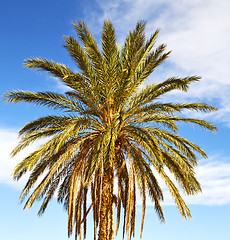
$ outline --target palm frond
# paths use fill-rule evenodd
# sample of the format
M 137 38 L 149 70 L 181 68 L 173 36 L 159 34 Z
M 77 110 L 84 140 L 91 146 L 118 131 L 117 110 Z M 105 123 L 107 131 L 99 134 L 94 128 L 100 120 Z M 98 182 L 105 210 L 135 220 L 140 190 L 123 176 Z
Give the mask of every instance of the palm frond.
M 32 103 L 39 106 L 45 106 L 49 108 L 56 109 L 64 109 L 67 111 L 71 111 L 78 112 L 79 108 L 78 104 L 74 101 L 66 96 L 62 94 L 50 92 L 43 92 L 33 93 L 33 92 L 18 90 L 20 91 L 13 91 L 9 92 L 4 95 L 7 101 L 7 103 L 16 103 L 25 102 Z

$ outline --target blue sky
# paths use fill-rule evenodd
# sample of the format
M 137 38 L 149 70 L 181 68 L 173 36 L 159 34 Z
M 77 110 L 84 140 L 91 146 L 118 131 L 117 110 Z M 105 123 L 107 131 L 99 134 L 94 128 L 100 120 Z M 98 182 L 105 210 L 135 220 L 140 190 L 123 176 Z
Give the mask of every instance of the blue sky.
M 230 2 L 226 0 L 144 0 L 100 0 L 70 1 L 58 0 L 23 1 L 9 0 L 0 2 L 0 23 L 1 27 L 0 50 L 1 85 L 0 96 L 7 91 L 20 89 L 34 91 L 40 91 L 45 90 L 62 92 L 66 89 L 53 78 L 43 73 L 36 73 L 22 67 L 24 59 L 31 57 L 44 57 L 76 68 L 63 47 L 63 35 L 75 35 L 71 23 L 75 20 L 80 19 L 85 20 L 99 43 L 100 37 L 100 32 L 104 19 L 111 19 L 115 25 L 118 43 L 121 44 L 129 31 L 135 26 L 137 20 L 142 19 L 148 20 L 146 32 L 148 36 L 158 28 L 162 29 L 157 43 L 165 42 L 172 53 L 170 58 L 149 78 L 148 82 L 163 80 L 170 76 L 177 76 L 200 75 L 203 79 L 198 83 L 193 85 L 187 94 L 174 92 L 166 96 L 167 101 L 205 102 L 220 109 L 217 113 L 201 115 L 193 113 L 193 116 L 204 118 L 216 124 L 220 130 L 215 134 L 205 132 L 197 128 L 181 126 L 181 135 L 198 144 L 208 153 L 209 159 L 199 159 L 200 163 L 196 170 L 198 178 L 203 188 L 203 193 L 196 196 L 185 198 L 192 212 L 193 219 L 185 222 L 180 216 L 166 189 L 164 206 L 166 217 L 166 224 L 159 223 L 150 202 L 147 210 L 143 240 L 157 239 L 162 240 L 187 239 L 208 240 L 225 239 L 230 235 L 229 215 L 230 211 L 230 145 L 229 139 L 230 133 L 230 59 L 229 55 L 230 51 Z M 0 238 L 6 240 L 53 239 L 60 240 L 67 239 L 67 217 L 61 205 L 57 205 L 55 198 L 41 219 L 36 216 L 39 204 L 30 210 L 22 211 L 22 205 L 18 204 L 18 197 L 25 181 L 14 182 L 11 177 L 12 169 L 27 153 L 36 148 L 37 143 L 13 159 L 9 158 L 9 154 L 17 142 L 17 132 L 26 123 L 49 113 L 46 109 L 33 107 L 26 104 L 8 105 L 0 101 L 0 209 Z M 88 228 L 89 232 L 87 239 L 92 239 L 92 224 L 89 220 Z M 139 239 L 139 231 L 140 227 L 137 221 L 137 231 L 135 239 Z M 139 219 L 142 212 L 138 211 Z

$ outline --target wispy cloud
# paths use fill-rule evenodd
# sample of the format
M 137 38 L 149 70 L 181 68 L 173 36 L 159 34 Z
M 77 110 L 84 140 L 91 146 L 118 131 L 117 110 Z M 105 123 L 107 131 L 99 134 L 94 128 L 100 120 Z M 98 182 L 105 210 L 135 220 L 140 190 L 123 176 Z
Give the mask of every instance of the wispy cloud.
M 207 160 L 200 160 L 199 165 L 196 169 L 196 177 L 201 185 L 202 189 L 202 193 L 197 193 L 199 194 L 189 196 L 184 194 L 182 190 L 180 192 L 181 196 L 185 201 L 187 205 L 205 205 L 212 206 L 230 204 L 230 159 L 225 157 L 215 156 L 216 157 L 211 157 Z M 154 169 L 153 170 L 163 191 L 164 196 L 164 200 L 161 205 L 175 205 L 175 202 L 170 193 L 164 182 Z M 179 190 L 180 188 L 171 173 L 167 172 L 168 175 L 173 181 Z M 148 206 L 154 204 L 148 196 L 147 201 Z M 141 204 L 142 202 L 141 198 L 137 198 L 138 204 Z
M 41 144 L 41 142 L 33 144 L 33 145 L 24 150 L 13 158 L 10 157 L 10 154 L 13 149 L 17 144 L 19 140 L 18 138 L 17 129 L 9 129 L 1 128 L 0 126 L 0 183 L 8 184 L 8 185 L 21 189 L 24 185 L 28 176 L 26 173 L 25 176 L 23 176 L 19 182 L 14 181 L 12 177 L 12 174 L 13 170 L 18 163 L 25 157 L 34 150 Z
M 201 161 L 199 166 L 196 171 L 197 173 L 197 177 L 201 184 L 203 190 L 202 194 L 198 195 L 199 196 L 194 196 L 188 199 L 188 203 L 197 204 L 211 205 L 215 205 L 230 204 L 230 161 L 229 157 L 227 158 L 218 156 L 214 156 L 209 159 Z
M 9 158 L 9 156 L 13 146 L 16 144 L 17 136 L 17 135 L 14 131 L 6 129 L 0 129 L 0 182 L 10 184 L 12 184 L 12 180 L 10 175 L 12 171 L 13 166 L 15 163 L 15 161 L 11 161 L 13 160 Z

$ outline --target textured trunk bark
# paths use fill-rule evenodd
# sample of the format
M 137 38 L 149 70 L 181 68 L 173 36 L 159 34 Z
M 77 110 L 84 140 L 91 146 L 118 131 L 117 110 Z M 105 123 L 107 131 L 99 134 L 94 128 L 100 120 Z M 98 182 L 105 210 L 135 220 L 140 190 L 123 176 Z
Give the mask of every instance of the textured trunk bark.
M 114 188 L 113 177 L 113 169 L 114 168 L 110 167 L 109 168 L 104 170 L 104 174 L 102 186 L 102 194 L 100 214 L 99 231 L 98 236 L 98 240 L 113 240 L 114 238 L 114 230 L 113 209 L 113 192 Z

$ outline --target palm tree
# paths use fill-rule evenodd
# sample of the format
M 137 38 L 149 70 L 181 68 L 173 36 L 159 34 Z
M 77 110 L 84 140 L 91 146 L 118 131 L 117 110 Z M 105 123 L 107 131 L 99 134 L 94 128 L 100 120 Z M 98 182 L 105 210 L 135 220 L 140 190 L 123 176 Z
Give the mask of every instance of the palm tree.
M 162 44 L 155 48 L 155 43 L 159 30 L 157 30 L 146 40 L 144 31 L 146 23 L 142 21 L 138 22 L 134 30 L 129 32 L 122 48 L 118 47 L 116 42 L 115 31 L 111 21 L 105 21 L 101 34 L 102 50 L 98 48 L 97 43 L 84 22 L 78 21 L 73 24 L 80 42 L 72 37 L 65 37 L 65 47 L 78 67 L 79 72 L 73 72 L 67 66 L 42 58 L 27 59 L 24 67 L 48 72 L 71 89 L 63 94 L 48 92 L 11 91 L 5 94 L 7 102 L 12 103 L 27 102 L 53 109 L 61 110 L 61 114 L 45 116 L 28 123 L 19 132 L 21 140 L 12 152 L 12 157 L 35 141 L 45 137 L 48 138 L 46 143 L 23 159 L 15 168 L 13 174 L 15 181 L 28 171 L 32 172 L 20 196 L 20 200 L 24 200 L 32 190 L 23 208 L 30 208 L 36 200 L 44 200 L 37 215 L 43 214 L 50 200 L 56 193 L 58 202 L 63 203 L 68 213 L 68 236 L 72 234 L 75 226 L 76 236 L 86 237 L 86 220 L 89 212 L 93 210 L 94 228 L 94 238 L 98 233 L 98 240 L 112 240 L 119 227 L 122 207 L 124 211 L 123 228 L 123 235 L 127 234 L 129 239 L 134 236 L 135 228 L 137 194 L 141 194 L 142 202 L 142 212 L 141 235 L 143 230 L 147 195 L 153 201 L 156 213 L 161 221 L 166 220 L 161 205 L 163 194 L 156 175 L 153 170 L 164 180 L 183 218 L 191 218 L 190 212 L 174 183 L 175 180 L 187 196 L 201 192 L 201 187 L 195 176 L 194 168 L 197 164 L 197 154 L 207 157 L 204 151 L 198 146 L 177 134 L 178 130 L 177 124 L 181 122 L 198 125 L 204 129 L 215 131 L 216 127 L 204 120 L 186 117 L 182 115 L 183 110 L 192 110 L 205 112 L 216 111 L 214 107 L 201 103 L 160 103 L 159 98 L 173 90 L 187 91 L 191 83 L 196 82 L 201 78 L 195 76 L 180 78 L 172 77 L 162 82 L 153 83 L 145 87 L 141 85 L 160 64 L 168 57 L 170 52 L 165 52 L 166 45 Z M 116 229 L 114 225 L 114 206 L 116 206 Z M 168 175 L 167 170 L 175 178 L 174 182 Z M 118 191 L 113 191 L 116 182 Z M 91 197 L 91 201 L 86 199 Z

